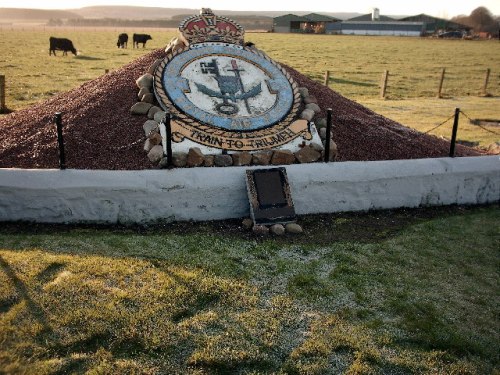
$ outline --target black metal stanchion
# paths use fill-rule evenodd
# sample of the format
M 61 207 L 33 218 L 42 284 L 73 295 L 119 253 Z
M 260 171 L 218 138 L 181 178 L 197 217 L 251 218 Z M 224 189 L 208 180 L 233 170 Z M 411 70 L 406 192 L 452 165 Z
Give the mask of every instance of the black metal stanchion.
M 331 136 L 332 116 L 332 109 L 328 107 L 327 112 L 327 122 L 326 131 L 325 146 L 325 150 L 324 161 L 325 163 L 329 162 L 330 156 L 330 144 Z
M 456 138 L 458 127 L 460 108 L 456 108 L 455 111 L 453 127 L 451 141 L 450 148 L 449 157 L 454 157 L 455 149 Z
M 62 127 L 62 117 L 60 112 L 56 112 L 54 118 L 55 124 L 56 122 L 57 135 L 59 154 L 59 168 L 62 170 L 66 169 L 65 160 L 64 142 L 63 138 Z
M 168 113 L 165 116 L 164 120 L 166 131 L 166 142 L 167 162 L 167 166 L 170 167 L 173 165 L 172 146 L 171 124 L 171 115 L 172 114 Z

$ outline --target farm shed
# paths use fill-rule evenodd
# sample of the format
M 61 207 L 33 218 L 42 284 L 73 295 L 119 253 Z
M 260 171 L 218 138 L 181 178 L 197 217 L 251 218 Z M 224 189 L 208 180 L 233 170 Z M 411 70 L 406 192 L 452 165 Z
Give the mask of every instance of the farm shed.
M 426 24 L 425 33 L 428 34 L 434 34 L 440 31 L 470 31 L 471 27 L 457 23 L 444 19 L 434 17 L 424 14 L 420 14 L 414 16 L 406 17 L 399 20 L 399 21 L 410 22 L 423 22 Z
M 273 31 L 276 32 L 282 33 L 301 32 L 301 24 L 309 22 L 308 18 L 298 16 L 293 14 L 289 14 L 273 18 Z
M 312 13 L 302 16 L 298 16 L 290 14 L 274 18 L 273 27 L 274 32 L 289 33 L 289 32 L 312 33 L 324 33 L 329 24 L 341 22 L 341 20 L 337 18 L 319 14 Z
M 300 26 L 305 32 L 318 33 L 325 33 L 326 29 L 329 24 L 341 22 L 341 20 L 337 18 L 319 14 L 313 13 L 302 16 L 310 20 Z
M 326 34 L 362 35 L 379 35 L 402 36 L 422 36 L 425 30 L 425 22 L 410 22 L 388 21 L 342 21 L 344 22 L 327 25 Z

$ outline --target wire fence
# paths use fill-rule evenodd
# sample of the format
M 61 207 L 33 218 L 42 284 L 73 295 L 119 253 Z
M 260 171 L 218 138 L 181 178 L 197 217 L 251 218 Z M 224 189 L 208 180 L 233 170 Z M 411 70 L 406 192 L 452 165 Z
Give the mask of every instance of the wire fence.
M 461 110 L 460 109 L 458 113 L 460 113 L 466 117 L 470 122 L 471 123 L 488 132 L 500 136 L 500 133 L 493 131 L 489 129 L 477 122 L 477 120 L 472 119 L 470 116 Z M 453 120 L 455 116 L 455 113 L 448 118 L 436 126 L 427 131 L 421 134 L 428 134 L 449 122 L 452 118 Z

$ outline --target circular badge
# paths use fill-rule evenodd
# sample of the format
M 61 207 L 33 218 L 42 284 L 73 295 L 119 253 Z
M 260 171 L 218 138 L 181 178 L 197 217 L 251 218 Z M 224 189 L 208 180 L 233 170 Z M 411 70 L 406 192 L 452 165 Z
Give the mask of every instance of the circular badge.
M 203 124 L 216 127 L 228 131 L 246 132 L 264 129 L 281 121 L 290 113 L 295 103 L 295 95 L 291 79 L 286 77 L 280 66 L 252 50 L 229 44 L 205 43 L 167 58 L 164 62 L 160 81 L 155 75 L 155 89 L 161 105 L 173 112 L 181 113 Z

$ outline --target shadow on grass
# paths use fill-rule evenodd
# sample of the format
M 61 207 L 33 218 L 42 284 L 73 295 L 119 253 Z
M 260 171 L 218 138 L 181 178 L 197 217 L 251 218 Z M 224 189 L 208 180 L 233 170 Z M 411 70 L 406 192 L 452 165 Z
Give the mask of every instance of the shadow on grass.
M 74 58 L 80 60 L 96 61 L 105 60 L 104 58 L 93 57 L 91 56 L 79 55 Z
M 198 222 L 156 222 L 144 225 L 60 224 L 46 224 L 19 222 L 5 222 L 0 229 L 0 234 L 21 234 L 25 233 L 30 235 L 62 233 L 68 233 L 74 230 L 85 230 L 108 231 L 114 234 L 128 235 L 132 234 L 149 235 L 167 234 L 184 235 L 197 234 L 218 235 L 243 240 L 250 240 L 258 242 L 272 240 L 279 244 L 295 244 L 326 245 L 337 242 L 351 241 L 361 243 L 378 243 L 396 236 L 407 227 L 440 217 L 459 215 L 481 207 L 492 207 L 496 204 L 489 205 L 465 206 L 449 206 L 358 212 L 307 215 L 297 216 L 297 223 L 301 225 L 304 231 L 300 234 L 286 234 L 282 236 L 258 236 L 251 231 L 243 228 L 241 219 Z
M 343 84 L 356 86 L 363 87 L 376 87 L 379 85 L 378 84 L 363 82 L 356 81 L 343 79 L 339 78 L 330 78 L 329 81 L 330 85 L 331 83 L 336 84 Z

